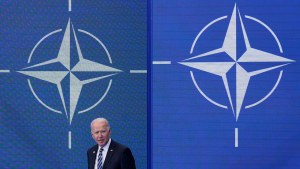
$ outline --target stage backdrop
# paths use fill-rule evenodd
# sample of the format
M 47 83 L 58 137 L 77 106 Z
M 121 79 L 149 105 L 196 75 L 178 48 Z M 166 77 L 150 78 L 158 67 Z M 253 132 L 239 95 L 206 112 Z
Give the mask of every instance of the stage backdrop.
M 152 161 L 153 169 L 177 169 L 181 168 L 192 169 L 295 169 L 300 167 L 300 74 L 300 1 L 268 0 L 235 1 L 229 0 L 152 0 L 152 7 L 153 20 L 152 25 L 152 74 L 152 104 L 152 148 Z
M 63 1 L 53 0 L 42 1 L 38 0 L 19 0 L 15 1 L 1 1 L 0 6 L 0 110 L 0 169 L 7 169 L 44 168 L 55 169 L 63 168 L 78 169 L 87 168 L 87 149 L 95 144 L 90 133 L 90 122 L 96 117 L 105 117 L 111 122 L 112 132 L 112 138 L 130 147 L 135 158 L 137 168 L 142 169 L 147 167 L 147 2 L 142 0 L 136 1 L 129 1 L 115 0 L 101 1 L 67 0 Z

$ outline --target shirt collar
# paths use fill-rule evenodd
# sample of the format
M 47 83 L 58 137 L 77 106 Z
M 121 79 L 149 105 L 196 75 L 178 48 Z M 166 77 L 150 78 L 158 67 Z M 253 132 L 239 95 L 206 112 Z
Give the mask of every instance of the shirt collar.
M 104 151 L 107 151 L 109 147 L 111 142 L 111 137 L 106 144 L 102 147 L 100 145 L 98 146 L 98 150 L 101 150 L 99 149 L 103 148 Z

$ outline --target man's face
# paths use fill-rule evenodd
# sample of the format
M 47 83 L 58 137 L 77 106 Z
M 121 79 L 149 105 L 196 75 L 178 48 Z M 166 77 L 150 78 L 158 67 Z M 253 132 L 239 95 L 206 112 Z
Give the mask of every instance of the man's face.
M 110 138 L 111 131 L 110 130 L 106 122 L 104 121 L 96 121 L 92 124 L 91 128 L 92 136 L 96 143 L 102 147 L 107 143 Z

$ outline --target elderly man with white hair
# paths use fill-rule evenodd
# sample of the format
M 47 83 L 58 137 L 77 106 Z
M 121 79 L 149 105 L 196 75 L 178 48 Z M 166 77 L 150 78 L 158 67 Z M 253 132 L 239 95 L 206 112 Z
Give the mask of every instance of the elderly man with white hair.
M 109 123 L 107 119 L 103 118 L 95 118 L 91 123 L 91 131 L 92 137 L 95 141 L 97 144 L 89 149 L 87 152 L 88 162 L 88 169 L 136 169 L 135 162 L 134 158 L 130 149 L 127 147 L 116 142 L 110 138 L 111 134 L 111 131 Z

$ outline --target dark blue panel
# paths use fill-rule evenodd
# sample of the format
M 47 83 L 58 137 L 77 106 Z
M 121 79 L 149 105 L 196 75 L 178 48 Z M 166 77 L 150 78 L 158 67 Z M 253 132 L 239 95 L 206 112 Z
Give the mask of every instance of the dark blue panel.
M 95 144 L 90 133 L 90 122 L 96 117 L 106 117 L 111 123 L 113 139 L 130 147 L 136 160 L 137 168 L 147 168 L 147 1 L 70 1 L 31 1 L 1 1 L 0 10 L 1 33 L 0 38 L 0 132 L 0 168 L 87 168 L 87 160 L 86 153 L 87 149 Z
M 251 169 L 255 168 L 264 169 L 284 169 L 299 168 L 300 132 L 299 102 L 300 98 L 300 74 L 299 55 L 300 27 L 299 22 L 300 10 L 300 1 L 223 1 L 219 0 L 203 1 L 190 0 L 186 1 L 171 1 L 153 0 L 152 45 L 152 87 L 152 164 L 154 169 L 177 168 L 202 169 Z

